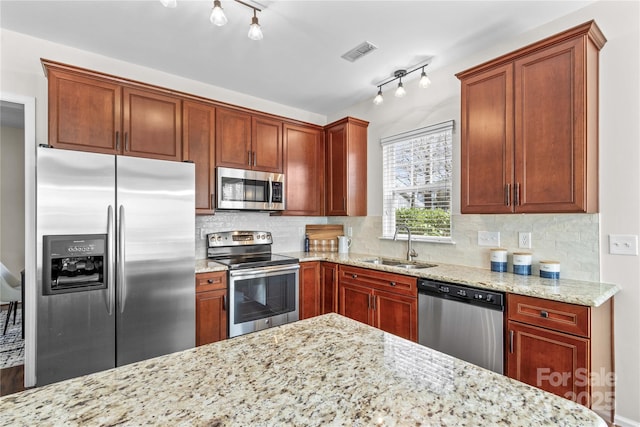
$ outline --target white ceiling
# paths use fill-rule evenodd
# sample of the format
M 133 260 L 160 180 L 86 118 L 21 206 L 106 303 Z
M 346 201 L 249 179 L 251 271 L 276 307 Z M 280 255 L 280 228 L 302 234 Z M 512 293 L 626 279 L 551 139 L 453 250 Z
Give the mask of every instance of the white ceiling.
M 585 6 L 594 0 L 544 1 L 353 1 L 256 0 L 267 7 L 257 14 L 265 36 L 261 41 L 250 40 L 247 36 L 252 10 L 231 0 L 221 0 L 229 21 L 225 27 L 214 27 L 208 19 L 213 1 L 179 1 L 175 9 L 164 8 L 159 0 L 133 1 L 2 1 L 0 5 L 0 27 L 192 79 L 323 115 L 329 114 L 374 96 L 377 90 L 375 85 L 391 76 L 396 69 L 409 67 L 433 56 L 427 71 L 439 68 L 467 54 L 546 23 Z M 340 56 L 365 40 L 377 45 L 377 50 L 352 64 Z

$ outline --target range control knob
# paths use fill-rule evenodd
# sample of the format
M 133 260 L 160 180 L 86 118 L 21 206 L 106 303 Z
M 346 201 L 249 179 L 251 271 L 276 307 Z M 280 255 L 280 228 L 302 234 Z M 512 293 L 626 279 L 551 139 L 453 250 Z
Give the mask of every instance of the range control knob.
M 465 297 L 466 295 L 467 297 L 467 294 L 465 290 L 458 290 L 457 293 L 457 295 Z
M 486 301 L 489 302 L 493 302 L 494 300 L 494 299 L 493 295 L 489 294 L 486 297 Z
M 439 291 L 445 293 L 449 293 L 449 291 L 450 291 L 448 287 L 444 286 L 440 286 Z
M 484 297 L 482 294 L 478 293 L 479 294 L 475 294 L 474 298 L 477 299 L 481 300 L 485 298 Z

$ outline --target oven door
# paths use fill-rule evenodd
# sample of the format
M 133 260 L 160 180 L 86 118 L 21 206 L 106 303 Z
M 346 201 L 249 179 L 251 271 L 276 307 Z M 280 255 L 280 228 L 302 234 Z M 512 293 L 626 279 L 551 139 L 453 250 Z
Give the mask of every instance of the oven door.
M 291 264 L 258 268 L 230 270 L 229 275 L 229 337 L 237 336 L 267 328 L 299 320 L 298 298 L 299 294 L 299 264 Z

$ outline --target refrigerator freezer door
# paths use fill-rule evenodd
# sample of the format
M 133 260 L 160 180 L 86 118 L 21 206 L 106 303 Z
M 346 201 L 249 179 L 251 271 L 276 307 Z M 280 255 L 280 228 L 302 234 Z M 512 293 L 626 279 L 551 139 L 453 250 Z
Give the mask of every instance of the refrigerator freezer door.
M 49 235 L 57 236 L 86 234 L 104 235 L 108 233 L 108 206 L 115 207 L 115 157 L 99 154 L 42 148 L 37 149 L 37 310 L 36 382 L 38 386 L 115 367 L 115 309 L 109 315 L 109 304 L 113 301 L 114 293 L 113 280 L 108 280 L 106 289 L 48 295 L 43 292 L 46 274 L 43 270 L 43 237 Z M 107 240 L 107 246 L 112 245 L 113 240 L 111 235 Z M 113 274 L 107 270 L 107 275 Z
M 121 240 L 118 244 L 118 289 L 116 362 L 118 366 L 161 355 L 194 347 L 195 343 L 195 209 L 194 164 L 117 156 L 117 229 Z

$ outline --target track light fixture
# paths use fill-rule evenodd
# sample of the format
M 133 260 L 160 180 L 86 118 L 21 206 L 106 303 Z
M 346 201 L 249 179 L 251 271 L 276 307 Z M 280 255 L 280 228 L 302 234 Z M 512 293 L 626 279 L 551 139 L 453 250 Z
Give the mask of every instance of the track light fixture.
M 253 40 L 263 40 L 263 34 L 257 16 L 257 12 L 263 10 L 252 5 L 240 0 L 234 0 L 234 1 L 247 7 L 253 9 L 253 15 L 248 33 L 248 37 Z M 217 26 L 224 26 L 228 21 L 228 20 L 221 5 L 221 0 L 214 0 L 212 10 L 209 18 L 212 23 Z M 159 0 L 166 8 L 175 8 L 177 4 L 177 0 Z
M 383 86 L 398 80 L 398 85 L 395 91 L 394 95 L 400 98 L 406 96 L 406 91 L 402 82 L 402 78 L 418 70 L 422 70 L 421 77 L 419 83 L 419 88 L 428 88 L 431 82 L 425 71 L 426 64 L 415 68 L 409 71 L 402 69 L 396 70 L 394 73 L 394 77 L 382 83 L 377 85 L 379 91 L 373 100 L 374 105 L 380 105 L 384 102 L 382 91 Z

